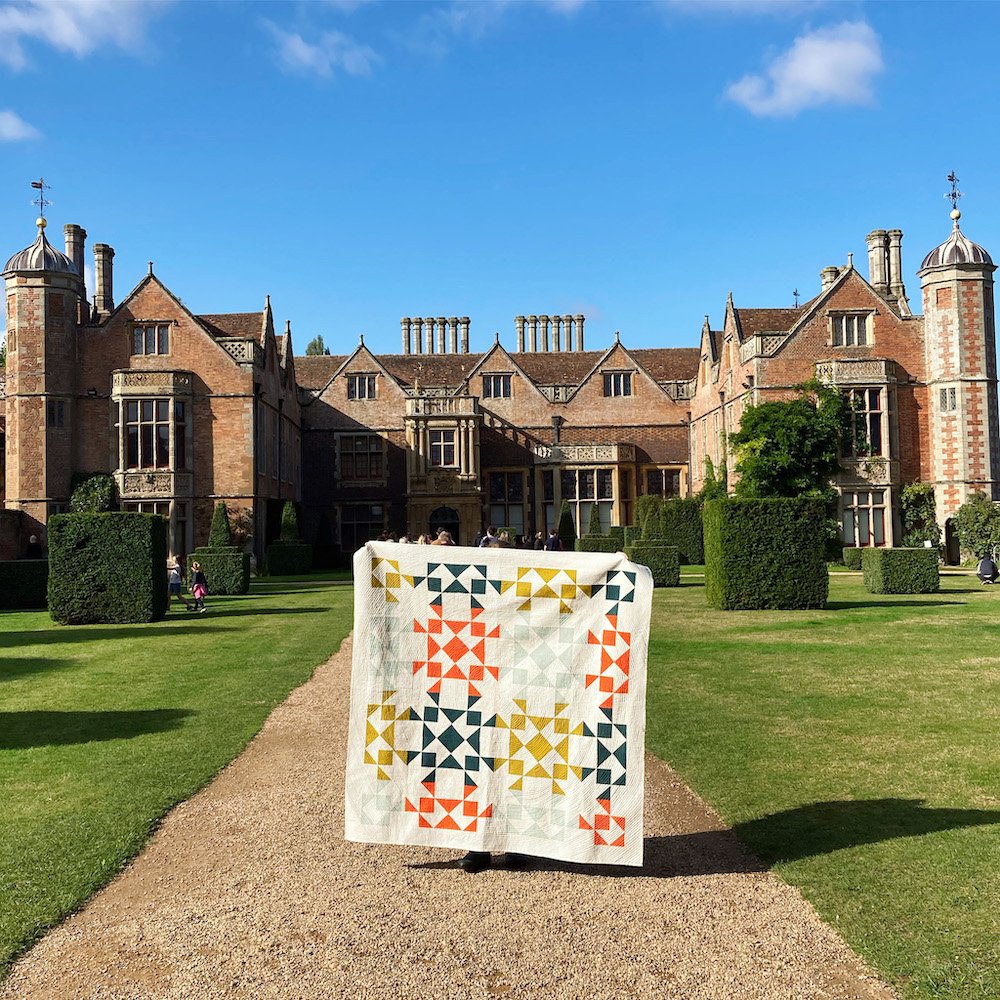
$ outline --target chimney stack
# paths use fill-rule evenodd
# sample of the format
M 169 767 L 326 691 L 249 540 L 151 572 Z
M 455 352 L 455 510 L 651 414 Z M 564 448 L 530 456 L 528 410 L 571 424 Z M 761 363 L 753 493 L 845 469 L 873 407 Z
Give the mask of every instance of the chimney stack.
M 94 309 L 100 318 L 104 318 L 114 310 L 113 298 L 113 265 L 114 249 L 105 243 L 95 243 L 94 247 L 95 263 L 95 278 Z
M 517 343 L 516 349 L 519 354 L 525 352 L 525 332 L 526 316 L 518 316 L 515 318 Z
M 585 317 L 581 314 L 577 314 L 574 318 L 577 326 L 576 347 L 577 351 L 584 351 L 584 327 Z
M 836 266 L 829 266 L 822 269 L 820 273 L 821 281 L 821 288 L 824 292 L 830 288 L 836 281 L 840 274 L 840 269 Z
M 86 231 L 76 224 L 66 224 L 64 228 L 66 254 L 73 262 L 77 269 L 81 279 L 82 293 L 80 300 L 78 322 L 87 322 L 89 318 L 89 309 L 87 301 L 87 293 L 85 281 L 85 244 L 87 236 Z
M 885 230 L 874 230 L 866 237 L 869 259 L 869 280 L 875 290 L 883 295 L 887 295 L 889 290 L 888 275 L 888 238 Z
M 465 354 L 469 354 L 470 344 L 470 319 L 468 316 L 460 317 L 461 339 L 461 351 Z

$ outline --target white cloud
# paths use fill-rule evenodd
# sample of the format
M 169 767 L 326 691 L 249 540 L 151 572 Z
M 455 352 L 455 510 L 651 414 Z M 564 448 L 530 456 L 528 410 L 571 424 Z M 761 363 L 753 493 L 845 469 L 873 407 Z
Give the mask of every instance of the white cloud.
M 41 137 L 39 131 L 19 117 L 15 112 L 3 109 L 0 113 L 0 142 L 9 142 L 36 139 Z
M 331 77 L 336 69 L 351 75 L 367 76 L 381 59 L 373 49 L 356 41 L 344 33 L 337 31 L 324 31 L 315 42 L 306 41 L 301 34 L 284 30 L 270 21 L 263 22 L 277 43 L 277 58 L 279 65 L 291 72 Z
M 35 40 L 80 58 L 89 54 L 99 47 L 110 44 L 127 51 L 134 51 L 142 45 L 147 23 L 167 5 L 163 0 L 61 0 L 23 0 L 0 7 L 0 61 L 15 70 L 22 70 L 30 64 L 24 46 L 25 41 Z
M 791 117 L 805 109 L 827 104 L 864 105 L 873 103 L 872 79 L 884 70 L 879 37 L 866 22 L 845 22 L 839 25 L 814 31 L 798 37 L 789 50 L 774 58 L 763 75 L 748 75 L 726 88 L 726 96 L 758 117 Z

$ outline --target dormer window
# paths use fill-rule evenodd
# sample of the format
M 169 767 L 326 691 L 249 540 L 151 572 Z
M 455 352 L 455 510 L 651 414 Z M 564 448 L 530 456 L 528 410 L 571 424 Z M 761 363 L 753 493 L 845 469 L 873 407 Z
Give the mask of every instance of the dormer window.
M 355 400 L 370 400 L 376 398 L 376 374 L 353 374 L 347 376 L 348 399 Z
M 632 396 L 632 372 L 604 372 L 604 397 L 625 396 Z
M 169 324 L 144 324 L 133 327 L 132 334 L 132 355 L 166 355 L 170 353 Z
M 866 346 L 870 343 L 868 328 L 869 313 L 845 313 L 831 315 L 832 333 L 832 347 L 843 347 Z
M 511 374 L 507 373 L 491 373 L 483 375 L 483 389 L 482 394 L 483 398 L 511 398 Z

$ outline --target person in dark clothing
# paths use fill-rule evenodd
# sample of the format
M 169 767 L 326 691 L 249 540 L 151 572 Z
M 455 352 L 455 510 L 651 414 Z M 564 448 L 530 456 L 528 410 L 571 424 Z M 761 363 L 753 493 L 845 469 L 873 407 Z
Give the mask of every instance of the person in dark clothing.
M 978 565 L 977 570 L 977 575 L 983 584 L 993 584 L 997 579 L 1000 572 L 994 560 L 991 555 L 987 553 L 983 556 Z
M 25 559 L 43 559 L 44 555 L 42 547 L 36 535 L 31 535 L 27 545 Z
M 546 551 L 559 551 L 563 547 L 557 529 L 554 528 L 550 530 L 548 538 L 546 540 L 544 547 Z
M 535 536 L 533 546 L 534 550 L 545 550 L 545 539 L 543 531 L 538 531 Z

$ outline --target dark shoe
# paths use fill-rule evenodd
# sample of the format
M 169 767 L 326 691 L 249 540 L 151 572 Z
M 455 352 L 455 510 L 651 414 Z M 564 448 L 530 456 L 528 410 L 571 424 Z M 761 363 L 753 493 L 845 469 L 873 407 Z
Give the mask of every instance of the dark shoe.
M 463 870 L 468 873 L 478 873 L 489 868 L 491 861 L 491 857 L 489 852 L 472 851 L 467 853 L 460 863 Z
M 526 870 L 530 865 L 530 857 L 521 853 L 508 852 L 503 855 L 501 861 L 501 866 L 508 870 Z

